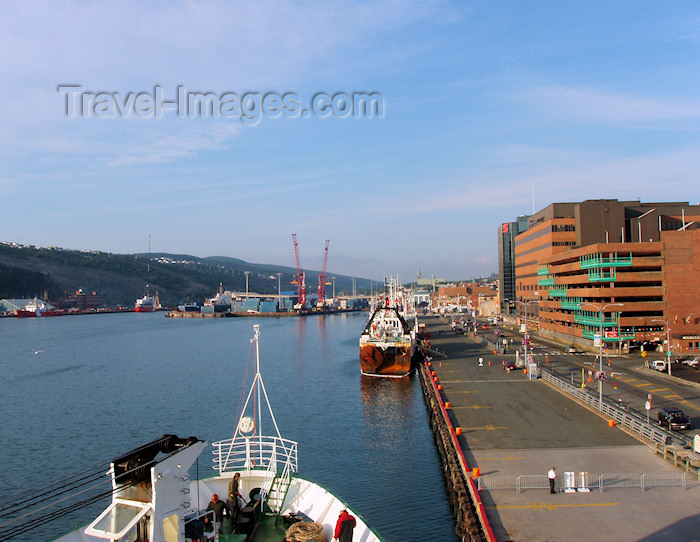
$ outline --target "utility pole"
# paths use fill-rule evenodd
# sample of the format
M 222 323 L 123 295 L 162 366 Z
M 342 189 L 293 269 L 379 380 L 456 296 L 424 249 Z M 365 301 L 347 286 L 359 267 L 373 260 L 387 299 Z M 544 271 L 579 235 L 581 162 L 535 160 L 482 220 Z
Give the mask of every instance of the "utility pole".
M 611 303 L 601 306 L 589 302 L 581 303 L 581 306 L 588 305 L 595 308 L 599 313 L 599 335 L 600 333 L 599 349 L 599 411 L 602 411 L 603 395 L 603 381 L 602 377 L 603 373 L 603 367 L 602 362 L 603 356 L 602 352 L 603 348 L 603 339 L 604 335 L 603 333 L 604 313 L 607 308 L 614 306 L 623 307 L 624 305 L 620 303 Z
M 666 339 L 667 349 L 666 353 L 667 365 L 667 369 L 668 375 L 671 375 L 671 352 L 670 335 L 670 331 L 669 327 L 668 320 L 657 319 L 653 319 L 652 322 L 660 322 L 664 324 L 666 333 Z
M 281 302 L 281 277 L 282 273 L 281 272 L 277 272 L 278 280 L 278 309 Z

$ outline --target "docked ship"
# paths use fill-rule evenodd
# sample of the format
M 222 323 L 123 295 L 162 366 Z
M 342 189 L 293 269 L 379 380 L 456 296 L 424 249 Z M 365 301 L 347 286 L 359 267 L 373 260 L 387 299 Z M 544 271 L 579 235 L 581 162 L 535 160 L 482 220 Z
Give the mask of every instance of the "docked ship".
M 211 444 L 215 476 L 198 478 L 198 457 L 208 447 L 207 443 L 195 437 L 183 438 L 167 434 L 112 460 L 106 478 L 104 466 L 96 474 L 105 480 L 101 495 L 111 495 L 111 502 L 93 521 L 51 540 L 58 542 L 188 542 L 195 540 L 219 541 L 276 542 L 283 540 L 331 540 L 341 511 L 347 510 L 356 520 L 353 539 L 365 542 L 378 542 L 382 540 L 361 517 L 325 488 L 297 476 L 297 443 L 281 436 L 260 372 L 259 343 L 260 325 L 254 325 L 251 354 L 255 367 L 245 374 L 254 375 L 244 405 L 240 411 L 232 438 Z M 47 517 L 58 517 L 76 508 L 65 493 L 71 485 L 63 476 L 56 511 L 45 497 L 38 501 L 37 518 L 24 510 L 12 528 L 13 534 L 30 530 L 43 523 Z M 239 512 L 223 519 L 220 535 L 215 513 L 207 507 L 215 494 L 225 500 L 229 494 L 229 485 L 235 474 L 239 474 L 239 497 L 235 507 Z M 84 470 L 75 482 L 75 491 L 82 506 L 94 502 L 85 495 Z M 25 495 L 19 495 L 19 505 L 26 505 Z M 49 481 L 41 489 L 54 487 Z
M 365 327 L 361 334 L 359 342 L 360 352 L 361 371 L 363 375 L 371 376 L 400 378 L 408 375 L 414 370 L 417 353 L 417 333 L 418 325 L 416 319 L 413 327 L 408 323 L 407 318 L 416 318 L 415 311 L 410 310 L 408 299 L 398 286 L 398 281 L 392 280 L 389 285 L 388 293 L 377 302 Z
M 147 293 L 141 298 L 136 300 L 135 306 L 134 308 L 135 312 L 153 312 L 160 308 L 157 291 L 155 297 L 151 296 Z
M 34 298 L 34 300 L 30 302 L 23 308 L 15 310 L 15 315 L 20 318 L 33 317 L 40 317 L 59 316 L 65 314 L 65 311 L 61 310 L 38 298 Z

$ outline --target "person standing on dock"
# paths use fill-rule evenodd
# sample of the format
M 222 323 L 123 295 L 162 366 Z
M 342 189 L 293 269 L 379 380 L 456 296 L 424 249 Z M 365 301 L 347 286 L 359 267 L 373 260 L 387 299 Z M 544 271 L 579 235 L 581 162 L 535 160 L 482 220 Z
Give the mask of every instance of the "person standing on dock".
M 550 489 L 550 493 L 553 494 L 555 493 L 555 484 L 556 474 L 555 467 L 552 467 L 548 474 Z
M 342 509 L 340 513 L 336 526 L 334 534 L 334 538 L 341 542 L 352 542 L 353 536 L 353 531 L 356 524 L 356 521 L 354 517 L 348 513 L 346 509 Z

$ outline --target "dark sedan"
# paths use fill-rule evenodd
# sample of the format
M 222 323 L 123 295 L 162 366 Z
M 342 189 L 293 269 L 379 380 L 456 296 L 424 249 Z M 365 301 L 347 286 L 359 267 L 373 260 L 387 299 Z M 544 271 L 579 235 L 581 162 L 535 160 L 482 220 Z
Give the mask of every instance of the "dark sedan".
M 660 425 L 668 427 L 671 430 L 685 430 L 691 428 L 691 423 L 689 419 L 682 410 L 674 407 L 661 408 L 658 413 L 658 420 Z

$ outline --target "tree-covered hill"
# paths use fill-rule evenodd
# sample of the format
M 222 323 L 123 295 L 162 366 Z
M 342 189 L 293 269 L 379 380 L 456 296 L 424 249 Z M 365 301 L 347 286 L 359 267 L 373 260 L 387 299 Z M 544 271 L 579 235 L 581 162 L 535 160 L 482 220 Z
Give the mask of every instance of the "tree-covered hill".
M 202 258 L 187 255 L 158 253 L 125 255 L 93 251 L 81 251 L 0 243 L 0 298 L 13 298 L 44 297 L 45 292 L 51 300 L 81 289 L 101 295 L 105 305 L 132 305 L 136 298 L 143 296 L 147 287 L 152 295 L 157 291 L 162 305 L 174 305 L 189 301 L 201 302 L 215 293 L 221 284 L 227 290 L 246 291 L 246 271 L 248 271 L 248 291 L 263 294 L 275 294 L 278 290 L 278 274 L 282 291 L 294 290 L 296 286 L 291 283 L 296 273 L 295 269 L 283 266 L 248 263 L 239 259 L 218 256 Z M 352 292 L 352 277 L 335 275 L 336 295 Z M 318 271 L 305 270 L 307 277 L 307 291 L 314 294 L 318 283 Z M 370 290 L 370 281 L 366 279 L 356 279 L 357 292 Z M 327 295 L 331 295 L 332 286 L 327 286 Z

